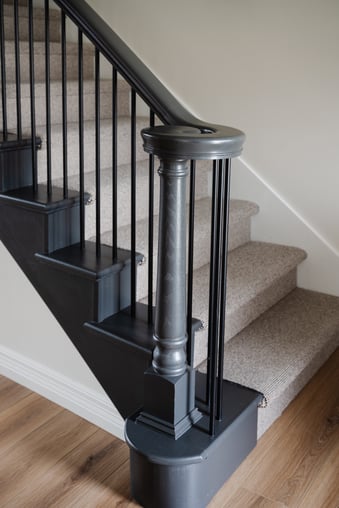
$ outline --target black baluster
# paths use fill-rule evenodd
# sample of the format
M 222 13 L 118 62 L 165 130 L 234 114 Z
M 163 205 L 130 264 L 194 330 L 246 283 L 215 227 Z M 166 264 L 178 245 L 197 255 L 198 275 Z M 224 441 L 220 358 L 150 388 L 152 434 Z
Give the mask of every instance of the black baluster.
M 66 17 L 64 12 L 61 12 L 61 37 L 62 59 L 62 123 L 63 145 L 63 191 L 64 199 L 68 199 L 68 151 L 67 128 L 67 70 L 66 35 Z
M 224 186 L 222 190 L 223 210 L 223 216 L 222 220 L 223 226 L 221 256 L 221 292 L 220 305 L 219 344 L 218 373 L 217 394 L 217 401 L 216 416 L 219 421 L 222 419 L 223 381 L 224 355 L 225 328 L 227 285 L 227 265 L 228 243 L 229 212 L 230 196 L 231 160 L 229 159 L 223 161 L 224 181 Z
M 35 88 L 34 65 L 34 36 L 33 11 L 33 7 L 32 0 L 28 0 L 29 26 L 29 64 L 30 86 L 30 102 L 31 124 L 32 150 L 32 179 L 33 191 L 37 192 L 38 183 L 37 172 L 37 164 L 36 141 L 36 129 L 35 106 Z
M 18 2 L 18 0 L 14 0 L 14 27 L 15 49 L 15 60 L 16 82 L 16 104 L 17 126 L 17 135 L 18 139 L 22 139 L 22 128 L 21 105 L 21 83 L 20 60 L 19 32 Z
M 223 205 L 221 192 L 223 185 L 223 180 L 222 161 L 217 161 L 215 168 L 213 180 L 212 230 L 211 241 L 211 257 L 210 280 L 210 289 L 211 297 L 209 303 L 209 354 L 208 359 L 209 397 L 209 409 L 210 413 L 209 426 L 209 432 L 212 437 L 215 433 L 216 401 L 216 378 L 217 374 L 219 323 L 220 295 L 221 281 L 220 282 L 221 269 L 221 254 L 220 250 L 222 230 L 221 218 Z
M 100 55 L 97 48 L 95 51 L 95 137 L 96 169 L 96 254 L 99 258 L 101 251 L 101 194 L 100 163 Z
M 45 83 L 46 105 L 46 142 L 47 164 L 47 193 L 50 198 L 52 191 L 51 158 L 51 120 L 50 97 L 50 45 L 49 22 L 49 0 L 45 0 Z
M 213 341 L 212 324 L 212 318 L 213 314 L 212 311 L 214 303 L 215 292 L 214 283 L 215 277 L 214 273 L 215 269 L 215 224 L 217 212 L 217 198 L 218 168 L 217 161 L 213 161 L 213 172 L 212 195 L 211 218 L 211 231 L 210 254 L 210 266 L 209 289 L 209 304 L 208 327 L 208 340 L 207 363 L 206 393 L 206 404 L 210 407 L 210 391 L 212 376 L 211 365 L 212 345 Z
M 134 88 L 131 91 L 131 312 L 133 316 L 135 314 L 136 298 L 136 94 Z
M 154 240 L 154 155 L 149 153 L 149 208 L 148 213 L 149 217 L 148 226 L 148 322 L 152 324 L 153 318 L 153 267 L 154 261 L 153 257 L 154 245 L 153 246 Z M 155 123 L 155 116 L 153 111 L 151 109 L 150 114 L 150 127 L 154 127 Z
M 85 211 L 84 188 L 84 121 L 83 98 L 83 35 L 80 29 L 78 31 L 78 97 L 79 105 L 78 103 L 79 115 L 79 179 L 80 201 L 80 248 L 84 249 L 85 243 Z
M 117 192 L 117 149 L 118 151 L 117 130 L 118 123 L 117 121 L 118 117 L 117 100 L 117 70 L 113 66 L 112 71 L 112 246 L 113 262 L 117 261 L 117 245 L 118 215 Z
M 2 130 L 3 140 L 6 141 L 8 136 L 7 111 L 7 94 L 6 85 L 7 87 L 6 78 L 6 67 L 5 50 L 4 27 L 4 11 L 3 0 L 0 0 L 0 46 L 1 68 L 1 86 L 2 94 L 1 92 L 2 104 Z
M 188 338 L 187 345 L 187 360 L 189 365 L 193 367 L 194 359 L 194 349 L 192 329 L 192 317 L 193 295 L 193 275 L 194 253 L 194 226 L 195 204 L 195 184 L 196 162 L 192 160 L 190 164 L 190 184 L 189 219 L 188 242 L 188 271 L 187 294 L 187 334 Z

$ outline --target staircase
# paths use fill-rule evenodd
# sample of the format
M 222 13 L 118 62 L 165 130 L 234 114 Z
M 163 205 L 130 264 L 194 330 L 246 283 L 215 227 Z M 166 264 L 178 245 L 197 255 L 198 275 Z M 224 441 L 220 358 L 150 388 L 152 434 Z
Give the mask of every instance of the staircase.
M 82 12 L 78 2 L 52 2 L 46 24 L 44 7 L 31 8 L 31 2 L 2 2 L 2 47 L 6 62 L 2 67 L 2 98 L 0 116 L 3 120 L 3 135 L 0 144 L 0 238 L 42 296 L 126 421 L 126 438 L 131 450 L 132 493 L 144 507 L 203 507 L 253 447 L 257 438 L 276 420 L 289 403 L 339 345 L 339 298 L 296 287 L 298 265 L 307 257 L 301 248 L 251 241 L 251 219 L 260 212 L 257 204 L 233 199 L 227 204 L 230 163 L 210 162 L 209 158 L 230 161 L 234 154 L 202 157 L 192 132 L 175 131 L 177 150 L 190 150 L 189 188 L 180 187 L 175 196 L 187 218 L 188 250 L 185 246 L 186 224 L 180 234 L 175 231 L 175 249 L 183 248 L 175 260 L 188 258 L 187 269 L 181 265 L 183 280 L 173 288 L 181 298 L 171 326 L 186 318 L 186 280 L 188 300 L 187 315 L 188 346 L 175 345 L 176 358 L 186 351 L 188 363 L 180 375 L 170 375 L 171 364 L 163 360 L 163 380 L 150 368 L 155 356 L 154 329 L 166 331 L 162 313 L 169 313 L 170 301 L 163 298 L 166 277 L 161 275 L 161 263 L 170 253 L 156 236 L 164 230 L 164 218 L 170 229 L 175 227 L 165 214 L 172 183 L 154 174 L 155 154 L 159 157 L 163 174 L 175 170 L 178 177 L 180 156 L 167 155 L 172 148 L 168 125 L 174 125 L 182 110 L 163 91 L 147 93 L 125 69 L 132 59 L 127 49 L 122 56 L 107 47 L 116 40 L 90 10 Z M 80 29 L 77 42 L 68 41 L 64 23 L 73 20 Z M 214 134 L 187 113 L 187 125 L 199 126 L 202 143 Z M 100 62 L 105 57 L 112 63 L 114 55 L 113 77 L 100 77 Z M 233 147 L 242 140 L 239 131 L 227 130 L 222 142 Z M 86 32 L 88 24 L 101 27 L 105 35 L 93 45 L 92 32 Z M 224 288 L 226 247 L 228 246 L 226 320 L 222 319 L 225 300 Z M 173 104 L 173 114 L 166 112 L 161 100 Z M 151 108 L 150 114 L 137 97 L 141 96 Z M 46 75 L 46 47 L 49 53 L 49 70 Z M 156 277 L 163 283 L 156 295 Z M 34 30 L 30 32 L 30 13 L 34 20 Z M 221 400 L 214 410 L 213 397 Z M 32 47 L 35 65 L 32 77 Z M 211 270 L 211 258 L 218 267 Z M 83 49 L 79 58 L 79 43 Z

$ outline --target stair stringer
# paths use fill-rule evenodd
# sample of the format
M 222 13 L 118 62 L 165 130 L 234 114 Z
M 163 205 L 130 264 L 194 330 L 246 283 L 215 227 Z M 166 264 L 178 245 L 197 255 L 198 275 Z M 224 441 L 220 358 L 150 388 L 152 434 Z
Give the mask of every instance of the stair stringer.
M 143 397 L 143 375 L 151 362 L 152 348 L 136 346 L 132 341 L 120 340 L 118 336 L 106 335 L 92 327 L 90 332 L 84 328 L 84 322 L 96 321 L 100 276 L 91 278 L 76 268 L 62 268 L 52 260 L 48 262 L 47 258 L 50 253 L 76 243 L 78 239 L 77 229 L 72 226 L 79 216 L 79 204 L 76 199 L 47 204 L 25 201 L 4 195 L 0 195 L 0 239 L 54 315 L 123 418 L 135 413 L 142 405 Z M 119 284 L 128 278 L 129 268 L 127 263 L 113 273 L 113 283 Z

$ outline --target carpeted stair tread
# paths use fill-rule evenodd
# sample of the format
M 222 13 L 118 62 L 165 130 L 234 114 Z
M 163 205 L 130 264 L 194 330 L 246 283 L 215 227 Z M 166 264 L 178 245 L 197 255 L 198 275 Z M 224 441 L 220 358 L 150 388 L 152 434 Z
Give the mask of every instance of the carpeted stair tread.
M 228 259 L 227 312 L 226 341 L 231 338 L 261 314 L 295 288 L 296 284 L 296 267 L 306 258 L 306 253 L 302 250 L 297 248 L 261 242 L 248 242 L 248 243 L 230 252 Z M 209 282 L 209 265 L 205 265 L 194 273 L 194 284 L 193 315 L 208 324 L 208 315 L 206 305 L 208 300 Z M 204 359 L 207 337 L 207 329 L 196 334 L 196 349 L 195 362 L 198 363 Z
M 51 107 L 51 116 L 53 124 L 62 124 L 62 85 L 60 81 L 51 81 L 50 87 Z M 67 85 L 67 118 L 68 122 L 77 122 L 79 117 L 78 114 L 78 80 L 68 80 Z M 102 79 L 100 83 L 100 115 L 101 119 L 111 119 L 112 115 L 112 88 L 110 80 Z M 95 81 L 88 79 L 83 81 L 84 99 L 84 116 L 85 120 L 94 120 L 95 116 Z M 36 126 L 42 126 L 46 123 L 45 102 L 45 84 L 39 81 L 35 86 L 36 122 Z M 29 83 L 21 83 L 21 104 L 22 124 L 23 128 L 30 128 L 30 88 Z M 130 88 L 124 80 L 118 80 L 118 116 L 127 116 L 129 113 L 129 96 Z M 16 129 L 16 87 L 14 83 L 7 84 L 7 107 L 9 119 L 8 129 Z
M 339 298 L 332 296 L 297 288 L 262 315 L 225 345 L 225 360 L 224 377 L 233 381 L 253 388 L 263 393 L 268 404 L 282 393 L 286 387 L 307 365 L 322 347 L 328 347 L 329 356 L 339 344 Z
M 45 37 L 45 10 L 40 7 L 34 7 L 34 41 L 43 41 Z M 8 5 L 4 4 L 4 24 L 5 40 L 13 40 L 15 36 L 14 27 L 14 12 L 13 5 Z M 49 23 L 50 41 L 60 41 L 60 13 L 54 9 L 50 9 L 49 13 Z M 28 40 L 28 8 L 24 6 L 19 6 L 19 28 L 20 40 Z
M 198 268 L 206 264 L 209 259 L 210 235 L 209 236 L 211 198 L 203 198 L 196 201 L 195 206 L 195 213 L 196 221 L 199 226 L 196 230 L 195 235 L 195 245 L 194 268 Z M 230 214 L 230 223 L 229 246 L 234 248 L 238 247 L 237 240 L 243 236 L 237 229 L 243 225 L 237 220 L 241 215 L 242 221 L 245 215 L 250 222 L 251 213 L 256 210 L 251 203 L 244 201 L 236 200 L 235 202 L 231 201 Z M 136 245 L 137 251 L 145 255 L 147 261 L 148 247 L 148 221 L 145 219 L 137 222 L 136 237 Z M 147 265 L 143 265 L 138 268 L 138 289 L 137 298 L 141 299 L 147 295 L 147 284 L 148 280 L 147 275 Z M 118 245 L 123 248 L 130 249 L 130 238 L 131 230 L 129 225 L 120 228 L 118 232 Z M 112 236 L 111 231 L 102 235 L 102 242 L 111 246 L 112 240 Z M 158 245 L 155 237 L 154 246 L 154 281 L 156 277 L 156 261 L 158 249 Z M 154 216 L 154 226 L 156 233 L 158 229 L 158 216 Z M 203 178 L 206 172 L 201 172 Z M 91 207 L 86 207 L 87 211 Z
M 62 124 L 53 124 L 51 129 L 52 151 L 52 174 L 54 179 L 59 179 L 62 175 L 63 168 L 62 133 Z M 78 123 L 74 122 L 68 124 L 68 175 L 77 174 L 79 170 L 79 134 Z M 90 120 L 84 122 L 84 169 L 86 173 L 94 170 L 96 161 L 95 152 L 95 130 L 94 121 Z M 118 152 L 118 164 L 125 164 L 130 163 L 130 117 L 118 117 L 118 143 L 120 148 Z M 106 148 L 112 146 L 112 121 L 107 119 L 101 121 L 100 139 L 101 141 L 101 166 L 102 170 L 112 166 L 112 150 Z M 43 169 L 47 167 L 46 158 L 47 153 L 46 148 L 46 138 L 44 126 L 40 126 L 37 130 L 37 135 L 42 138 L 42 149 L 38 152 L 39 174 L 39 180 L 42 184 L 45 179 Z M 142 141 L 141 136 L 137 138 L 136 153 L 137 161 L 147 159 L 147 155 L 144 151 L 142 145 Z M 137 132 L 149 124 L 149 119 L 142 117 L 137 117 Z
M 249 201 L 237 199 L 231 199 L 230 211 L 229 220 L 230 225 L 234 224 L 255 215 L 259 212 L 259 206 L 255 203 Z
M 147 238 L 148 222 L 145 220 L 148 216 L 149 200 L 149 160 L 141 160 L 137 162 L 136 170 L 138 190 L 136 200 L 136 205 L 138 224 L 138 231 L 141 231 L 141 236 L 139 240 L 141 244 L 138 249 L 145 253 L 145 235 Z M 131 204 L 130 200 L 131 180 L 131 169 L 130 164 L 123 164 L 118 166 L 118 173 L 117 177 L 118 185 L 118 227 L 127 226 L 131 221 Z M 92 205 L 86 208 L 86 220 L 87 236 L 93 235 L 95 231 L 95 184 L 95 172 L 90 172 L 85 175 L 85 189 L 92 197 Z M 112 205 L 112 170 L 109 168 L 101 172 L 101 196 L 102 210 L 110 210 Z M 198 161 L 196 173 L 196 179 L 197 187 L 196 198 L 199 199 L 206 196 L 208 191 L 208 172 L 209 166 L 208 161 Z M 111 233 L 108 231 L 112 228 L 111 217 L 111 213 L 104 213 L 102 217 L 101 227 L 104 234 L 102 238 L 104 243 L 111 244 Z M 154 181 L 154 213 L 157 214 L 159 205 L 159 178 L 156 173 Z M 130 235 L 130 227 L 119 232 L 120 244 L 128 244 Z M 71 188 L 78 188 L 78 177 L 71 177 L 69 183 Z M 56 184 L 62 186 L 61 180 Z
M 272 413 L 268 415 L 262 415 L 262 419 L 267 421 L 261 423 L 261 434 L 277 417 L 339 345 L 339 298 L 328 295 L 297 288 L 232 339 L 225 346 L 225 358 L 224 377 L 230 380 L 255 389 L 264 394 L 268 407 L 262 413 L 269 411 L 272 405 Z M 277 399 L 281 399 L 280 404 L 276 404 Z
M 50 80 L 61 80 L 62 73 L 61 58 L 61 47 L 60 43 L 51 41 L 49 46 L 50 52 Z M 45 77 L 45 43 L 41 41 L 34 41 L 35 82 L 44 81 Z M 68 79 L 77 79 L 78 71 L 78 45 L 74 42 L 68 42 L 66 50 L 67 73 Z M 89 44 L 83 44 L 83 79 L 93 79 L 94 75 L 94 66 L 93 62 L 94 54 L 94 47 Z M 7 83 L 15 82 L 15 46 L 14 41 L 8 40 L 6 43 L 6 73 Z M 30 74 L 29 69 L 29 45 L 27 41 L 20 41 L 21 78 L 22 82 L 28 82 Z
M 40 41 L 44 40 L 45 32 L 45 12 L 43 8 L 39 7 L 34 7 L 34 41 Z M 4 4 L 3 8 L 4 16 L 4 34 L 6 40 L 14 40 L 14 7 L 12 1 L 12 5 Z M 50 40 L 54 42 L 60 40 L 60 12 L 55 9 L 49 9 L 49 30 Z M 28 10 L 27 4 L 25 5 L 19 5 L 18 10 L 19 18 L 19 32 L 20 40 L 28 40 L 29 33 Z

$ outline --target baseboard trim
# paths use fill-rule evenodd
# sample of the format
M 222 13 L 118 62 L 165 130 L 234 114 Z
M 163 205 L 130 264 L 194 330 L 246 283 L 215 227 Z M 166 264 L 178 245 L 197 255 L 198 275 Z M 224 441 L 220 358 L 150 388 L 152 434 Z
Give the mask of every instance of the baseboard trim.
M 0 374 L 5 376 L 65 408 L 121 439 L 124 439 L 124 424 L 123 420 L 116 409 L 105 395 L 94 391 L 57 372 L 10 349 L 0 345 Z

